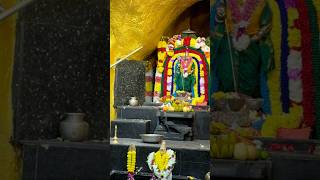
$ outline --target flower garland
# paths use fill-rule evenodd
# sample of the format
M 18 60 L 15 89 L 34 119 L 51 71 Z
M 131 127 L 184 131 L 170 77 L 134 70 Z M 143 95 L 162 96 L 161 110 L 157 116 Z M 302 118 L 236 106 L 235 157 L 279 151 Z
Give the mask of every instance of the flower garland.
M 288 26 L 287 22 L 288 22 L 287 12 L 286 10 L 284 1 L 280 0 L 277 0 L 278 5 L 280 10 L 281 18 L 282 33 L 281 34 L 282 39 L 281 40 L 281 51 L 282 49 L 281 56 L 281 94 L 282 108 L 283 112 L 288 113 L 289 113 L 289 107 L 290 103 L 289 98 L 289 81 L 287 71 L 287 59 L 289 54 L 288 39 L 287 40 L 288 34 Z
M 291 107 L 291 109 L 290 113 L 278 114 L 274 114 L 271 116 L 266 116 L 266 118 L 265 123 L 264 123 L 262 128 L 261 133 L 263 137 L 275 137 L 277 134 L 277 130 L 280 128 L 298 128 L 300 125 L 301 121 L 302 107 L 297 105 L 293 105 L 293 107 Z
M 318 24 L 318 29 L 320 29 L 320 0 L 313 0 L 314 6 L 316 9 L 317 13 L 315 14 L 317 14 Z M 317 123 L 319 123 L 319 119 L 317 117 Z M 318 130 L 317 131 L 319 132 L 319 129 L 317 128 Z M 318 128 L 319 125 L 317 125 Z
M 301 55 L 300 48 L 301 50 L 301 32 L 296 24 L 297 19 L 299 18 L 299 14 L 297 9 L 296 8 L 295 0 L 286 0 L 285 2 L 287 10 L 288 16 L 288 43 L 290 48 L 290 52 L 288 58 L 288 66 L 289 88 L 289 96 L 291 101 L 295 103 L 300 104 L 302 101 L 302 89 L 303 91 L 302 85 L 301 72 L 302 68 Z
M 300 104 L 302 101 L 302 90 L 303 92 L 302 86 L 301 73 L 302 67 L 301 56 L 301 52 L 293 49 L 291 49 L 290 52 L 290 54 L 288 58 L 288 70 L 289 82 L 290 100 L 298 104 Z
M 290 109 L 290 113 L 283 113 L 282 109 L 280 90 L 280 85 L 279 81 L 280 77 L 280 72 L 282 69 L 281 55 L 283 54 L 281 51 L 282 40 L 283 36 L 281 36 L 282 28 L 285 28 L 281 24 L 279 20 L 281 19 L 280 14 L 280 9 L 278 4 L 273 0 L 268 0 L 268 3 L 272 12 L 273 16 L 271 35 L 271 39 L 274 47 L 274 51 L 275 69 L 269 73 L 268 84 L 270 91 L 270 96 L 272 112 L 272 115 L 266 116 L 266 120 L 263 126 L 261 131 L 261 135 L 265 137 L 272 137 L 276 136 L 278 128 L 298 128 L 300 124 L 301 114 L 302 114 L 302 110 L 301 106 L 294 105 Z M 289 13 L 288 17 L 293 15 Z
M 163 37 L 162 40 L 158 42 L 158 47 L 157 45 L 158 50 L 158 54 L 157 52 L 158 58 L 156 71 L 155 78 L 155 84 L 154 88 L 153 101 L 156 102 L 160 102 L 161 89 L 161 85 L 162 73 L 164 69 L 163 64 L 165 60 L 167 55 L 166 50 L 166 49 L 168 46 L 167 42 L 166 42 Z
M 167 153 L 163 153 L 160 151 L 159 151 L 155 153 L 154 157 L 155 161 L 154 163 L 157 165 L 158 165 L 158 169 L 161 171 L 162 171 L 168 168 L 169 156 Z
M 295 3 L 296 5 L 295 1 L 297 0 L 285 0 L 285 5 L 286 9 L 290 8 L 295 7 Z M 288 18 L 290 18 L 289 15 Z
M 230 6 L 232 13 L 232 15 L 234 22 L 239 23 L 242 21 L 248 22 L 251 17 L 252 13 L 254 12 L 255 8 L 260 2 L 260 0 L 250 1 L 246 2 L 244 7 L 242 8 L 241 8 L 238 0 L 230 0 L 227 2 L 230 2 Z M 243 10 L 241 13 L 241 9 Z
M 297 0 L 296 2 L 296 6 L 298 10 L 299 14 L 299 16 L 298 25 L 301 31 L 302 39 L 301 45 L 302 59 L 302 73 L 303 95 L 303 102 L 302 100 L 303 112 L 304 122 L 307 126 L 312 127 L 313 127 L 315 118 L 314 115 L 315 112 L 313 104 L 313 96 L 314 92 L 313 87 L 312 72 L 311 53 L 312 53 L 311 49 L 311 45 L 310 43 L 311 41 L 310 22 L 308 21 L 309 17 L 307 8 L 305 3 L 301 0 Z
M 315 121 L 316 127 L 316 136 L 319 140 L 320 136 L 320 74 L 320 54 L 319 49 L 320 51 L 319 30 L 317 21 L 317 17 L 316 10 L 312 2 L 312 0 L 306 0 L 306 7 L 308 8 L 308 12 L 310 20 L 311 39 L 312 57 L 312 61 L 314 88 L 314 101 L 315 109 L 316 123 Z
M 281 97 L 280 90 L 279 82 L 280 74 L 280 67 L 281 47 L 281 24 L 279 20 L 280 20 L 280 13 L 279 8 L 277 4 L 274 0 L 268 0 L 268 3 L 270 8 L 272 12 L 273 17 L 271 35 L 271 40 L 273 44 L 274 49 L 274 53 L 275 69 L 269 73 L 268 78 L 268 82 L 269 92 L 271 104 L 271 113 L 274 114 L 280 114 L 282 111 L 280 100 L 280 95 Z
M 127 156 L 127 171 L 130 173 L 134 173 L 135 169 L 136 157 L 136 151 L 128 151 Z
M 241 7 L 238 0 L 229 0 L 228 2 L 230 7 L 232 20 L 235 26 L 236 30 L 231 33 L 233 33 L 232 38 L 233 46 L 236 50 L 241 51 L 247 49 L 250 44 L 250 37 L 247 33 L 247 28 L 250 23 L 249 22 L 249 21 L 253 15 L 254 11 L 255 11 L 257 6 L 263 1 L 259 0 L 251 1 L 246 1 L 244 5 L 244 7 Z
M 127 165 L 128 179 L 130 180 L 134 180 L 135 167 L 136 163 L 136 152 L 135 147 L 130 146 L 128 151 L 127 154 Z
M 176 155 L 174 151 L 170 149 L 169 149 L 165 151 L 167 152 L 161 152 L 160 150 L 155 153 L 155 152 L 150 153 L 148 156 L 147 161 L 149 168 L 154 174 L 157 178 L 163 180 L 167 180 L 172 179 L 172 171 L 176 162 Z

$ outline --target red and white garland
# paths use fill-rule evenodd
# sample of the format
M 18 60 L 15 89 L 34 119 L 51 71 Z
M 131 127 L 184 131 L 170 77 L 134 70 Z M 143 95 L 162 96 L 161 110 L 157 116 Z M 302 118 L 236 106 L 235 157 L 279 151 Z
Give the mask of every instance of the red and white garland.
M 235 31 L 233 32 L 232 39 L 233 45 L 236 50 L 241 51 L 247 49 L 250 44 L 251 39 L 250 38 L 248 34 L 246 34 L 246 29 L 249 24 L 249 21 L 254 11 L 261 1 L 262 0 L 253 0 L 245 2 L 244 6 L 241 6 L 238 1 L 239 0 L 228 0 L 229 3 L 232 15 L 232 19 L 235 24 Z

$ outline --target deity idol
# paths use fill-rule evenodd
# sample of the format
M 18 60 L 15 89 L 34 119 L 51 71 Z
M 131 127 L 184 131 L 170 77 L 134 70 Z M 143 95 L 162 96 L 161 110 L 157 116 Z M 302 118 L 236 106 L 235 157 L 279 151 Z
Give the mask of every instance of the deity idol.
M 186 55 L 185 57 L 179 57 L 178 59 L 178 63 L 176 64 L 174 77 L 174 81 L 176 85 L 176 91 L 183 91 L 188 92 L 192 94 L 192 96 L 194 96 L 193 87 L 195 83 L 195 77 L 194 73 L 195 65 L 194 65 L 192 57 Z
M 261 97 L 261 81 L 267 77 L 267 72 L 274 68 L 273 61 L 273 49 L 271 41 L 269 38 L 269 33 L 271 29 L 272 14 L 266 1 L 264 0 L 221 0 L 216 2 L 214 22 L 214 33 L 212 38 L 213 46 L 213 59 L 215 68 L 216 70 L 213 75 L 214 81 L 218 85 L 218 90 L 226 92 L 235 91 L 254 97 Z

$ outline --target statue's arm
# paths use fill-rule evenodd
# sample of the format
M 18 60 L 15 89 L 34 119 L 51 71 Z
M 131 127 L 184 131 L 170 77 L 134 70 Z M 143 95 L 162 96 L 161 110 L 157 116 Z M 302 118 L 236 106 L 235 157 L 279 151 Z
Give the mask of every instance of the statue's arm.
M 272 28 L 272 12 L 267 2 L 266 3 L 263 12 L 260 19 L 260 31 L 251 39 L 256 40 L 260 40 L 268 36 L 269 36 L 270 32 Z

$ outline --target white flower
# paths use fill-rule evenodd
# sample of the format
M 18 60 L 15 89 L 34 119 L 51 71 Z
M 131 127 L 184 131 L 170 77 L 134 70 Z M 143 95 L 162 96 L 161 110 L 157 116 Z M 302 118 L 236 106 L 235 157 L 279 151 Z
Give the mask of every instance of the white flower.
M 301 53 L 300 51 L 292 50 L 291 48 L 290 53 L 288 57 L 288 69 L 300 69 L 302 68 Z
M 246 28 L 249 24 L 249 22 L 247 21 L 242 21 L 238 23 L 237 26 L 237 27 L 242 28 Z
M 196 43 L 195 48 L 198 49 L 201 47 L 200 43 Z
M 180 40 L 176 40 L 176 46 L 182 46 L 182 41 Z
M 289 92 L 290 99 L 296 102 L 302 102 L 303 99 L 302 94 L 303 94 L 302 92 L 303 90 L 302 85 L 302 81 L 300 80 L 289 80 L 289 90 L 290 94 Z
M 246 34 L 242 34 L 237 40 L 235 36 L 233 36 L 232 41 L 235 49 L 239 51 L 242 51 L 247 49 L 250 44 L 250 37 Z
M 200 84 L 204 84 L 204 78 L 200 78 Z
M 155 76 L 158 77 L 162 77 L 162 73 L 160 73 L 157 71 Z
M 210 47 L 206 45 L 200 49 L 204 52 L 210 52 Z

